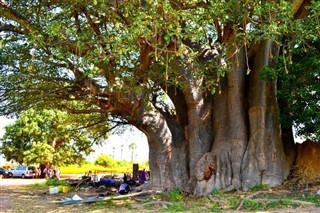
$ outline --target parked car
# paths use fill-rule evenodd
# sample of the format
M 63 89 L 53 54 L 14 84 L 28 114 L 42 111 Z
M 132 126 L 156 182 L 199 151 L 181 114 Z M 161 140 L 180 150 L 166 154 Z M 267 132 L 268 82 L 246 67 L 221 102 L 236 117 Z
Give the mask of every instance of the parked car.
M 21 166 L 17 166 L 8 171 L 8 176 L 11 177 L 19 177 L 23 178 L 28 177 L 33 177 L 35 175 L 34 172 L 35 167 L 33 166 L 29 166 L 19 165 Z
M 4 177 L 8 177 L 8 171 L 6 169 L 2 168 L 0 168 L 0 178 Z

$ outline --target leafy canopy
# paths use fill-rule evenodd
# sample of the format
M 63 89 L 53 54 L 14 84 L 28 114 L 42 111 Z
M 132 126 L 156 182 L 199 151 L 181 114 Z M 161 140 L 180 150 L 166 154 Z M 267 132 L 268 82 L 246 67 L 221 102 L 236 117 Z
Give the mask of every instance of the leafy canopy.
M 141 106 L 141 102 L 149 98 L 148 93 L 167 88 L 182 89 L 190 85 L 189 77 L 204 80 L 195 86 L 203 87 L 203 92 L 214 92 L 220 78 L 228 69 L 228 62 L 233 55 L 228 50 L 240 50 L 243 46 L 249 51 L 253 49 L 255 44 L 262 40 L 267 39 L 277 42 L 278 46 L 285 46 L 288 50 L 296 43 L 292 40 L 298 40 L 303 45 L 305 39 L 317 39 L 319 35 L 319 21 L 318 16 L 320 9 L 319 1 L 312 0 L 309 8 L 309 15 L 305 20 L 292 16 L 296 12 L 296 3 L 301 1 L 281 0 L 277 1 L 245 0 L 215 1 L 191 0 L 182 1 L 178 0 L 109 0 L 89 0 L 85 1 L 75 0 L 31 1 L 17 0 L 13 1 L 0 1 L 0 40 L 0 114 L 7 115 L 31 108 L 52 108 L 65 109 L 73 113 L 100 113 L 108 116 L 112 115 L 116 123 L 121 119 L 128 122 L 133 111 Z M 187 67 L 192 64 L 193 68 L 188 74 L 182 73 L 180 67 Z
M 1 1 L 0 10 L 2 15 L 0 19 L 2 40 L 0 46 L 1 79 L 0 110 L 1 114 L 8 114 L 32 107 L 42 107 L 47 106 L 67 109 L 73 112 L 111 112 L 115 115 L 124 116 L 118 111 L 129 111 L 130 102 L 125 102 L 117 97 L 133 90 L 137 92 L 155 90 L 164 84 L 182 87 L 189 82 L 182 83 L 181 73 L 177 72 L 177 63 L 170 64 L 170 59 L 178 58 L 183 66 L 194 62 L 200 67 L 194 74 L 196 78 L 206 78 L 205 87 L 213 91 L 219 80 L 219 76 L 224 75 L 226 69 L 221 63 L 227 60 L 226 50 L 232 48 L 238 49 L 243 46 L 247 46 L 266 38 L 276 40 L 278 36 L 291 30 L 295 31 L 299 28 L 288 29 L 293 21 L 291 3 L 282 0 L 277 4 L 270 2 L 236 0 L 228 1 L 173 1 L 155 0 L 105 1 L 101 0 L 89 1 L 67 0 L 47 1 L 30 1 L 17 0 L 13 3 Z M 198 61 L 208 50 L 220 52 L 205 63 Z
M 290 71 L 286 74 L 283 70 L 283 66 L 279 66 L 275 71 L 279 74 L 279 89 L 278 94 L 279 100 L 287 102 L 287 107 L 280 109 L 283 111 L 282 116 L 282 124 L 286 126 L 291 126 L 293 123 L 298 135 L 308 140 L 311 140 L 316 142 L 320 142 L 320 62 L 319 58 L 320 54 L 320 47 L 319 49 L 320 40 L 315 44 L 317 48 L 308 48 L 307 51 L 299 46 L 292 51 L 292 60 L 296 62 L 288 65 L 287 69 Z

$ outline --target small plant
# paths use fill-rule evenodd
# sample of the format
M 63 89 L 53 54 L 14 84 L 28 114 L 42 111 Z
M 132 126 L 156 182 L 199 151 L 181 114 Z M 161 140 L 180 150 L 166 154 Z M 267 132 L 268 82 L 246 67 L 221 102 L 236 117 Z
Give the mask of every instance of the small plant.
M 219 192 L 217 188 L 215 186 L 212 191 L 212 195 L 217 195 Z
M 47 179 L 45 184 L 48 186 L 58 186 L 62 185 L 63 186 L 68 185 L 68 181 L 67 180 L 51 179 Z
M 255 201 L 255 200 L 250 199 L 246 199 L 244 202 L 244 205 L 246 210 L 251 210 L 249 211 L 255 210 L 262 209 L 263 206 Z
M 178 202 L 183 201 L 183 197 L 184 198 L 182 194 L 181 193 L 180 189 L 177 187 L 176 187 L 170 192 L 169 193 L 168 197 L 171 202 Z
M 160 199 L 161 200 L 165 198 L 165 193 L 163 192 L 161 192 L 159 193 L 155 195 L 154 194 L 154 199 L 157 199 L 155 200 Z
M 258 184 L 260 185 L 256 185 L 254 186 L 249 188 L 249 191 L 264 191 L 269 189 L 269 188 L 267 184 Z
M 211 204 L 210 209 L 209 207 L 210 212 L 220 212 L 221 211 L 220 208 L 219 203 L 215 202 Z

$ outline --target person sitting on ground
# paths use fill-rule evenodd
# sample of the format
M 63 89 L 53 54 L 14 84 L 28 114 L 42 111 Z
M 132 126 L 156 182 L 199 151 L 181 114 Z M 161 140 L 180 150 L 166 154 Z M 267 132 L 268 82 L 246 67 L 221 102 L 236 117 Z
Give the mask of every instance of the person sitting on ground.
M 145 183 L 146 179 L 147 181 L 146 176 L 146 171 L 147 170 L 143 169 L 140 174 L 139 182 L 141 183 Z
M 119 188 L 118 193 L 122 195 L 127 194 L 129 193 L 130 189 L 129 185 L 126 183 L 122 183 Z
M 127 183 L 128 179 L 127 175 L 125 174 L 124 173 L 123 182 L 123 183 Z

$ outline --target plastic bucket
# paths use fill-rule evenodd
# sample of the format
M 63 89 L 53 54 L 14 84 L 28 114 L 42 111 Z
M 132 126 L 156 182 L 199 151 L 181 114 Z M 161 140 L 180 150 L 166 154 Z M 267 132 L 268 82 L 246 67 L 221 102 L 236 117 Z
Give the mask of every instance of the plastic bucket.
M 63 192 L 63 186 L 58 186 L 58 190 L 60 194 L 61 193 Z
M 67 193 L 68 191 L 68 187 L 67 186 L 63 186 L 63 193 Z

